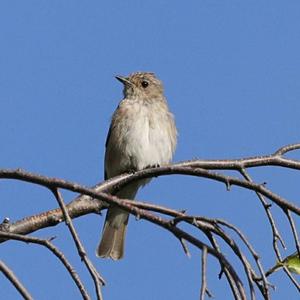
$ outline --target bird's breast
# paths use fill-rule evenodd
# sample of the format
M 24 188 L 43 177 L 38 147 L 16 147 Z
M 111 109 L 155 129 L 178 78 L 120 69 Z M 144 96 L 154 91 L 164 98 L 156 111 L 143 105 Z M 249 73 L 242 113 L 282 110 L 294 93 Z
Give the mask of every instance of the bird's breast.
M 171 116 L 164 106 L 160 108 L 159 103 L 156 105 L 137 105 L 137 107 L 131 107 L 131 111 L 127 111 L 128 115 L 124 120 L 123 127 L 124 135 L 121 146 L 124 152 L 123 155 L 124 159 L 130 159 L 133 168 L 139 170 L 149 166 L 160 165 L 168 163 L 172 158 L 174 148 L 173 144 L 174 137 L 172 131 L 173 120 Z

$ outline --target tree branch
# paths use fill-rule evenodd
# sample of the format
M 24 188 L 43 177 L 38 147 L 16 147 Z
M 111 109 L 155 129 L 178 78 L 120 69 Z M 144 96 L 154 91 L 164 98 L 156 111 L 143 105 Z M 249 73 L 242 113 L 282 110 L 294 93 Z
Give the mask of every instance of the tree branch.
M 18 234 L 6 232 L 1 232 L 0 230 L 0 237 L 3 239 L 7 239 L 21 241 L 21 242 L 37 244 L 45 247 L 53 253 L 61 262 L 65 267 L 74 281 L 82 295 L 83 299 L 89 300 L 90 298 L 78 274 L 69 262 L 63 253 L 55 246 L 50 242 L 55 238 L 46 239 L 48 240 L 29 236 L 26 236 Z
M 27 300 L 31 300 L 33 299 L 29 293 L 23 285 L 18 279 L 13 272 L 4 262 L 0 260 L 0 270 L 15 287 L 17 291 L 21 294 L 23 298 Z
M 63 213 L 64 218 L 67 226 L 70 232 L 75 244 L 78 251 L 78 253 L 82 260 L 85 264 L 88 270 L 94 281 L 95 286 L 96 290 L 97 300 L 102 300 L 103 299 L 101 290 L 101 286 L 105 284 L 104 280 L 100 275 L 88 257 L 83 245 L 79 237 L 73 224 L 72 220 L 69 215 L 63 199 L 58 189 L 54 188 L 50 191 L 52 191 Z
M 74 228 L 71 219 L 92 213 L 99 213 L 110 205 L 115 205 L 132 214 L 159 226 L 171 232 L 181 243 L 185 252 L 189 253 L 185 240 L 202 250 L 202 281 L 201 298 L 207 293 L 205 271 L 207 253 L 213 256 L 220 262 L 221 272 L 225 274 L 235 299 L 246 299 L 246 293 L 241 280 L 230 262 L 225 258 L 215 237 L 221 238 L 232 250 L 234 254 L 238 257 L 244 268 L 244 272 L 248 281 L 251 298 L 255 299 L 254 282 L 266 300 L 270 299 L 269 290 L 269 284 L 257 253 L 241 231 L 233 225 L 225 221 L 197 216 L 187 216 L 184 211 L 172 209 L 153 204 L 140 202 L 134 202 L 111 195 L 115 193 L 131 182 L 147 178 L 177 174 L 205 178 L 224 183 L 228 189 L 233 185 L 255 192 L 262 204 L 272 229 L 273 235 L 273 245 L 274 251 L 279 261 L 281 257 L 277 244 L 277 239 L 284 245 L 275 221 L 271 213 L 271 205 L 266 201 L 265 197 L 282 209 L 290 224 L 296 247 L 299 253 L 299 242 L 295 224 L 292 213 L 300 217 L 300 207 L 268 189 L 265 185 L 254 182 L 245 169 L 266 166 L 275 166 L 300 170 L 300 161 L 283 157 L 288 152 L 300 149 L 300 144 L 293 144 L 282 147 L 270 155 L 260 156 L 230 160 L 197 160 L 181 162 L 176 164 L 142 170 L 132 174 L 124 174 L 100 183 L 93 188 L 89 188 L 70 181 L 33 174 L 19 169 L 15 170 L 0 170 L 0 179 L 13 179 L 40 185 L 51 190 L 59 204 L 59 208 L 28 217 L 11 224 L 6 218 L 0 226 L 0 243 L 12 237 L 4 234 L 22 233 L 27 234 L 43 228 L 56 225 L 64 220 L 69 228 L 79 253 L 89 268 L 90 274 L 96 279 L 95 284 L 99 299 L 101 299 L 100 283 L 104 281 L 94 267 L 90 264 L 82 244 Z M 246 256 L 232 237 L 221 228 L 222 225 L 234 231 L 248 249 L 256 263 L 260 276 L 256 275 L 255 270 L 249 262 Z M 178 227 L 182 221 L 199 229 L 206 235 L 211 246 Z M 81 194 L 66 206 L 58 189 L 63 189 Z M 244 179 L 219 173 L 212 170 L 234 170 L 241 174 Z M 299 290 L 299 285 L 286 268 L 284 270 Z M 165 217 L 160 216 L 162 213 Z

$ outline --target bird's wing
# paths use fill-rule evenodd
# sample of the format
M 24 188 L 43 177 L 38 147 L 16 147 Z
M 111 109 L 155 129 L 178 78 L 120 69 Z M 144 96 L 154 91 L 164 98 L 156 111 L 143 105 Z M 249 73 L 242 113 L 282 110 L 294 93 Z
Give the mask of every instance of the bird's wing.
M 107 150 L 108 145 L 111 134 L 111 129 L 112 127 L 111 124 L 107 135 L 105 146 L 106 150 Z M 106 180 L 108 179 L 106 167 L 105 165 L 104 170 L 104 179 Z

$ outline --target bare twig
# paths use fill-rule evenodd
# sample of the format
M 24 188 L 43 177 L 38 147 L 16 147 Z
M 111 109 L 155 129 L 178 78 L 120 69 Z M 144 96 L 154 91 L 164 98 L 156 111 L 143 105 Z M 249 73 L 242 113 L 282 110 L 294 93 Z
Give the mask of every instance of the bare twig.
M 274 154 L 274 156 L 281 156 L 287 153 L 288 152 L 295 150 L 299 150 L 300 148 L 300 144 L 292 144 L 284 146 L 277 150 Z
M 24 286 L 19 280 L 13 272 L 4 262 L 0 260 L 0 270 L 6 277 L 15 287 L 17 291 L 21 294 L 23 298 L 27 300 L 31 300 L 33 299 L 32 297 Z
M 186 243 L 184 239 L 179 239 L 183 249 L 186 255 L 190 258 L 191 256 L 190 252 Z
M 45 247 L 49 250 L 60 260 L 67 270 L 80 291 L 83 298 L 84 299 L 89 300 L 90 298 L 78 274 L 69 262 L 63 253 L 55 246 L 51 243 L 52 238 L 51 238 L 47 240 L 29 236 L 26 236 L 18 234 L 7 232 L 0 232 L 0 238 L 15 240 L 27 243 L 31 243 L 41 245 Z
M 1 230 L 26 234 L 48 226 L 53 226 L 65 220 L 68 226 L 80 255 L 88 268 L 94 280 L 98 296 L 101 300 L 101 286 L 104 282 L 88 258 L 81 242 L 70 219 L 89 213 L 98 213 L 109 205 L 115 205 L 132 214 L 164 228 L 172 233 L 181 243 L 185 252 L 189 253 L 185 240 L 203 251 L 202 255 L 210 254 L 219 260 L 221 268 L 221 274 L 225 273 L 235 299 L 246 299 L 246 294 L 242 283 L 235 270 L 223 254 L 215 238 L 216 235 L 226 243 L 240 260 L 249 284 L 251 298 L 255 299 L 254 281 L 266 300 L 269 299 L 269 285 L 257 253 L 240 230 L 233 225 L 221 220 L 187 215 L 184 212 L 147 203 L 134 203 L 105 193 L 115 193 L 129 183 L 141 179 L 176 174 L 187 175 L 205 178 L 224 183 L 228 189 L 235 186 L 254 191 L 259 198 L 264 208 L 273 232 L 273 245 L 278 261 L 282 261 L 277 242 L 279 240 L 284 248 L 284 242 L 280 235 L 271 212 L 271 205 L 264 199 L 267 198 L 285 212 L 289 221 L 298 253 L 299 253 L 299 243 L 294 220 L 291 213 L 300 216 L 300 207 L 269 190 L 265 185 L 253 182 L 246 169 L 265 166 L 276 166 L 300 170 L 300 161 L 282 156 L 291 151 L 300 149 L 300 143 L 282 147 L 270 155 L 231 160 L 200 160 L 188 161 L 166 166 L 151 168 L 139 171 L 133 174 L 123 174 L 99 184 L 93 188 L 88 188 L 78 184 L 55 178 L 51 178 L 26 172 L 21 170 L 0 170 L 0 178 L 15 179 L 37 184 L 48 188 L 53 192 L 61 208 L 50 211 L 27 218 L 12 224 L 6 222 L 0 225 Z M 223 230 L 220 225 L 225 226 L 233 230 L 247 247 L 255 261 L 261 277 L 257 276 L 254 269 L 233 238 Z M 212 246 L 206 244 L 187 232 L 177 227 L 179 222 L 184 222 L 196 227 L 206 234 Z M 59 188 L 82 194 L 66 206 L 58 190 Z M 241 173 L 245 180 L 213 171 L 211 170 L 235 170 Z M 299 291 L 299 285 L 291 275 L 288 269 L 284 269 Z M 168 220 L 151 212 L 151 211 L 170 217 L 171 216 L 173 220 Z M 0 235 L 1 242 L 8 238 Z M 202 290 L 201 295 L 206 294 Z
M 224 272 L 227 279 L 227 281 L 230 287 L 235 300 L 242 300 L 246 299 L 246 297 L 245 293 L 243 294 L 240 293 L 236 283 L 227 269 L 224 269 L 222 265 L 219 260 L 219 262 L 221 269 L 221 270 L 219 274 L 219 280 L 222 276 Z M 217 242 L 214 236 L 209 232 L 206 233 L 206 234 L 211 243 L 213 247 L 217 252 L 221 253 L 221 251 L 220 247 Z
M 66 206 L 60 193 L 58 189 L 51 189 L 63 213 L 67 227 L 68 227 L 73 239 L 78 251 L 79 255 L 85 264 L 88 270 L 94 281 L 95 287 L 96 289 L 97 299 L 101 300 L 103 299 L 102 297 L 101 286 L 105 284 L 105 282 L 91 262 L 87 255 L 83 245 L 76 231 L 72 221 L 68 213 Z
M 266 213 L 268 219 L 271 226 L 273 239 L 273 248 L 278 258 L 279 256 L 280 258 L 280 252 L 277 245 L 277 241 L 279 240 L 282 246 L 285 247 L 285 245 L 283 239 L 280 234 L 270 209 L 271 207 L 267 202 L 262 194 L 256 192 L 256 194 L 261 202 Z M 269 291 L 269 285 L 266 278 L 265 274 L 263 271 L 261 264 L 258 265 L 263 283 L 263 293 L 266 298 L 270 298 Z M 240 172 L 244 178 L 250 182 L 252 182 L 252 178 L 250 176 L 244 168 L 240 168 Z
M 201 285 L 200 296 L 200 300 L 204 300 L 206 293 L 210 298 L 211 296 L 211 295 L 207 288 L 206 270 L 207 258 L 207 249 L 204 247 L 202 251 L 201 262 Z
M 285 212 L 288 219 L 289 223 L 290 224 L 294 239 L 295 243 L 295 246 L 299 256 L 300 258 L 300 250 L 299 239 L 295 223 L 293 218 L 289 210 L 286 210 Z
M 296 279 L 294 277 L 285 265 L 282 266 L 284 271 L 292 282 L 294 286 L 295 286 L 299 293 L 300 293 L 300 286 Z
M 289 223 L 291 227 L 292 233 L 293 235 L 296 248 L 296 251 L 298 252 L 298 256 L 300 252 L 298 251 L 300 250 L 299 243 L 299 239 L 295 224 L 295 223 L 289 210 L 286 210 L 285 212 L 288 219 Z M 283 268 L 283 269 L 292 282 L 299 292 L 300 292 L 300 286 L 296 279 L 294 277 L 286 267 Z
M 269 291 L 269 287 L 270 285 L 267 281 L 265 275 L 265 273 L 258 254 L 241 231 L 236 227 L 226 221 L 217 219 L 216 222 L 229 228 L 236 232 L 237 234 L 244 243 L 248 249 L 255 261 L 261 276 L 261 278 L 256 277 L 254 272 L 253 271 L 251 276 L 252 276 L 258 286 L 261 290 L 265 298 L 266 299 L 270 299 Z M 263 285 L 262 287 L 259 283 L 260 279 L 264 280 L 263 281 Z

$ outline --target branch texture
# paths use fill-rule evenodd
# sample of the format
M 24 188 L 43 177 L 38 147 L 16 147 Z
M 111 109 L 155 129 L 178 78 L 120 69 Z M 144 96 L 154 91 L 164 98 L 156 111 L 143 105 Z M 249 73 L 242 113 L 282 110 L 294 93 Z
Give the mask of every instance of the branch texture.
M 230 160 L 193 160 L 139 171 L 133 174 L 124 174 L 100 183 L 91 188 L 86 187 L 76 183 L 56 178 L 52 178 L 27 172 L 21 169 L 13 170 L 0 170 L 0 179 L 12 179 L 39 185 L 50 189 L 59 204 L 58 208 L 35 215 L 28 216 L 21 220 L 11 223 L 6 218 L 0 226 L 0 242 L 4 242 L 10 239 L 15 239 L 44 228 L 54 226 L 65 221 L 75 242 L 79 254 L 89 269 L 95 283 L 97 298 L 102 299 L 100 287 L 104 282 L 102 278 L 88 259 L 82 243 L 72 223 L 72 219 L 93 213 L 99 213 L 110 205 L 115 205 L 140 218 L 148 221 L 170 232 L 181 244 L 185 253 L 189 254 L 187 243 L 192 245 L 202 251 L 202 275 L 200 299 L 211 295 L 207 288 L 207 255 L 213 256 L 220 263 L 220 278 L 224 274 L 235 299 L 246 299 L 248 294 L 254 300 L 258 291 L 266 299 L 270 299 L 270 284 L 267 279 L 260 256 L 241 230 L 227 221 L 219 219 L 212 219 L 202 216 L 187 215 L 184 211 L 176 210 L 158 205 L 142 202 L 135 202 L 125 199 L 120 199 L 112 195 L 131 182 L 151 177 L 168 176 L 175 174 L 205 178 L 225 184 L 228 190 L 232 185 L 254 192 L 261 204 L 269 224 L 272 230 L 273 242 L 272 248 L 279 262 L 283 260 L 277 243 L 285 244 L 272 213 L 272 204 L 277 206 L 290 225 L 290 232 L 295 242 L 295 250 L 299 252 L 299 239 L 294 219 L 300 217 L 300 208 L 295 201 L 288 200 L 269 189 L 263 184 L 255 182 L 246 171 L 250 168 L 271 167 L 288 168 L 300 171 L 300 161 L 284 157 L 287 153 L 300 149 L 300 143 L 282 147 L 270 155 Z M 242 270 L 237 270 L 227 258 L 220 245 L 219 240 L 226 244 L 242 265 L 244 274 L 247 279 L 248 292 L 239 275 Z M 66 206 L 58 189 L 71 191 L 79 195 Z M 183 223 L 200 231 L 206 236 L 207 240 L 201 240 L 187 230 L 183 230 L 179 225 Z M 295 278 L 287 268 L 283 268 L 294 286 L 300 291 L 299 284 Z M 87 293 L 79 280 L 73 278 L 81 292 L 84 299 L 89 299 Z M 238 176 L 228 176 L 221 172 L 225 170 L 235 170 Z M 243 250 L 239 245 L 244 244 Z M 255 263 L 251 263 L 250 256 Z M 71 267 L 67 267 L 70 273 Z

